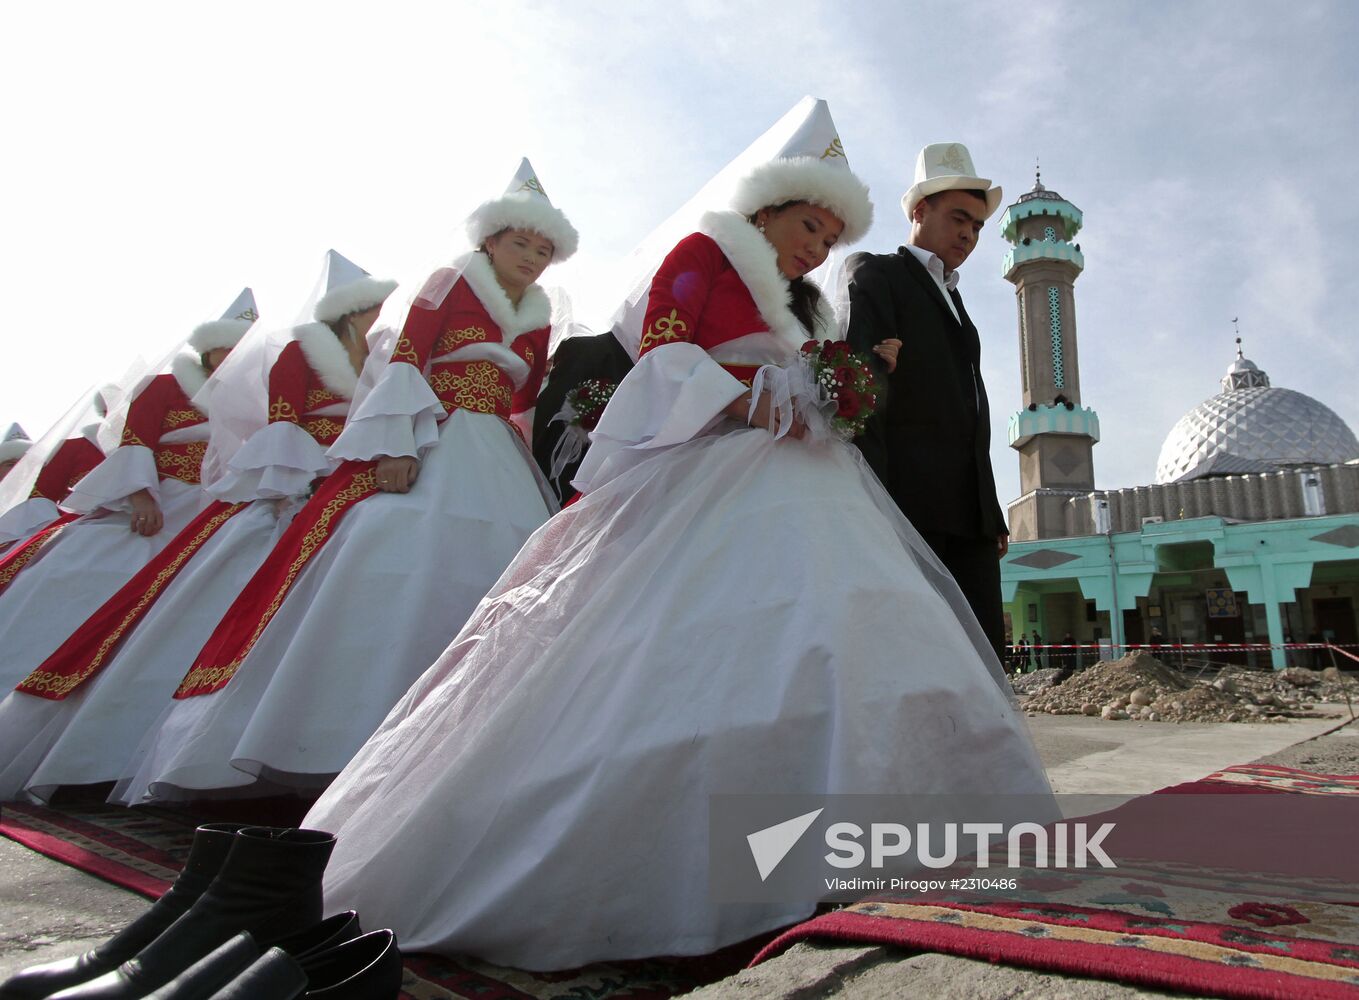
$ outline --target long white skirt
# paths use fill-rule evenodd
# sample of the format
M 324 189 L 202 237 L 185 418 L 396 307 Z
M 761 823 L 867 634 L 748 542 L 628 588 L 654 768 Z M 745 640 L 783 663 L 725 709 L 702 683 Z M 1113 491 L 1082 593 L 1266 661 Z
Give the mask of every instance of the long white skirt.
M 394 927 L 405 949 L 473 955 L 508 966 L 552 970 L 599 960 L 707 952 L 807 916 L 815 904 L 719 906 L 708 900 L 708 796 L 719 793 L 1049 793 L 1044 771 L 974 618 L 960 620 L 961 596 L 853 449 L 837 441 L 814 445 L 744 428 L 693 440 L 647 459 L 563 511 L 535 534 L 440 659 L 421 677 L 310 812 L 306 824 L 338 835 L 324 883 L 327 909 L 355 907 L 375 926 Z
M 502 419 L 458 409 L 441 425 L 439 441 L 424 454 L 417 485 L 407 494 L 376 494 L 348 510 L 332 537 L 303 570 L 283 604 L 231 681 L 218 692 L 172 702 L 138 753 L 134 777 L 114 790 L 117 802 L 210 797 L 204 793 L 256 784 L 260 792 L 321 787 L 343 768 L 410 685 L 446 645 L 532 532 L 550 516 L 548 490 L 522 441 Z
M 101 512 L 72 521 L 18 574 L 0 600 L 0 690 L 12 689 L 34 670 L 202 510 L 210 499 L 200 486 L 166 478 L 158 486 L 164 525 L 161 531 L 148 538 L 132 532 L 130 514 L 123 512 Z
M 290 519 L 291 508 L 281 515 L 272 501 L 259 501 L 238 512 L 202 546 L 96 677 L 63 700 L 54 701 L 14 691 L 0 701 L 0 800 L 11 799 L 26 789 L 30 796 L 43 801 L 59 785 L 92 783 L 129 777 L 131 758 L 148 729 L 162 713 L 187 670 L 224 613 L 270 551 Z

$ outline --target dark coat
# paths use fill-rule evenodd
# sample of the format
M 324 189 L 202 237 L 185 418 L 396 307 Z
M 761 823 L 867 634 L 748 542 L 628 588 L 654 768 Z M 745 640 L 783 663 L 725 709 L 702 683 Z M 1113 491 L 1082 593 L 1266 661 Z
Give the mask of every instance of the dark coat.
M 589 379 L 618 384 L 632 367 L 631 357 L 610 331 L 599 335 L 570 337 L 560 343 L 553 357 L 547 379 L 537 399 L 533 425 L 533 454 L 545 477 L 550 475 L 551 455 L 566 426 L 563 422 L 549 423 L 560 410 L 568 393 Z M 581 464 L 579 460 L 566 468 L 557 481 L 553 483 L 563 501 L 570 498 L 575 492 L 569 484 Z
M 986 392 L 979 369 L 980 340 L 957 292 L 950 293 L 962 323 L 955 319 L 930 273 L 904 246 L 894 254 L 854 254 L 848 261 L 850 308 L 848 340 L 853 350 L 866 352 L 882 340 L 895 337 L 903 342 L 895 371 L 887 377 L 888 397 L 856 443 L 895 501 L 917 529 L 968 538 L 993 538 L 1007 531 L 1003 512 L 998 502 L 990 459 L 990 416 Z

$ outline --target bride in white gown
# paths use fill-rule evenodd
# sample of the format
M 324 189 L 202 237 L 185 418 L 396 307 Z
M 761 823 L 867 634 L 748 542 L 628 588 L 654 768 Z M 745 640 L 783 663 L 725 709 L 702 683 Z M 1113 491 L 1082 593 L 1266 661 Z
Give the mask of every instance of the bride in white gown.
M 639 363 L 610 401 L 576 482 L 584 496 L 536 532 L 440 658 L 415 684 L 308 815 L 306 825 L 336 832 L 338 842 L 325 878 L 327 909 L 352 907 L 397 932 L 405 949 L 471 954 L 495 963 L 540 970 L 663 954 L 701 954 L 806 917 L 817 903 L 718 904 L 709 897 L 708 797 L 744 793 L 1049 793 L 1043 771 L 996 662 L 958 590 L 851 446 L 825 432 L 817 414 L 772 405 L 795 381 L 784 368 L 820 322 L 804 274 L 825 259 L 831 243 L 859 238 L 872 218 L 866 190 L 849 171 L 824 102 L 815 102 L 782 157 L 757 168 L 736 190 L 732 212 L 712 212 L 665 258 L 649 287 Z M 758 384 L 774 388 L 754 399 L 745 381 L 766 364 Z

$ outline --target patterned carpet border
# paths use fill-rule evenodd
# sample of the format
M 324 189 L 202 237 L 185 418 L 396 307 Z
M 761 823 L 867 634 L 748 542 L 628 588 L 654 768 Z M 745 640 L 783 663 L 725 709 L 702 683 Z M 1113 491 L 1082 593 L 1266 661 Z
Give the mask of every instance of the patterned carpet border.
M 1048 881 L 1047 894 L 1021 901 L 924 899 L 897 895 L 875 896 L 834 912 L 817 916 L 781 934 L 753 960 L 755 965 L 776 956 L 797 942 L 818 940 L 895 946 L 915 952 L 933 951 L 997 963 L 1215 997 L 1338 1000 L 1359 999 L 1359 886 L 1313 879 L 1306 894 L 1284 895 L 1300 884 L 1252 872 L 1171 863 L 1124 867 L 1108 878 L 1062 879 L 1052 873 L 1032 872 Z M 1345 799 L 1359 794 L 1359 776 L 1320 774 L 1287 767 L 1255 764 L 1233 767 L 1157 793 L 1337 796 Z
M 0 834 L 39 853 L 154 900 L 164 893 L 177 876 L 192 840 L 196 824 L 173 813 L 102 806 L 60 812 L 24 803 L 0 804 Z
M 1292 1000 L 1304 996 L 1318 1000 L 1353 1000 L 1359 996 L 1359 950 L 1321 941 L 1305 941 L 1255 933 L 1242 940 L 1223 939 L 1227 928 L 1213 924 L 1194 925 L 1074 907 L 1064 914 L 1047 913 L 1040 922 L 1016 903 L 1008 914 L 1001 905 L 981 910 L 946 904 L 870 903 L 818 917 L 785 933 L 755 958 L 755 965 L 778 954 L 799 941 L 811 939 L 889 945 L 1035 969 L 1217 997 Z

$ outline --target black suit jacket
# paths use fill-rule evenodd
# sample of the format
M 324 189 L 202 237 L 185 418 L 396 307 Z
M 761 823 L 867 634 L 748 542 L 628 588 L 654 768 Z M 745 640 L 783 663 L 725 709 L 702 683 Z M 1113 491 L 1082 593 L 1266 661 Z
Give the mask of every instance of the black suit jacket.
M 992 539 L 1008 530 L 997 499 L 990 459 L 989 407 L 979 368 L 980 340 L 957 292 L 950 293 L 961 321 L 955 319 L 930 273 L 904 246 L 894 254 L 854 254 L 848 261 L 850 314 L 847 339 L 854 350 L 864 352 L 885 339 L 896 337 L 903 342 L 895 371 L 886 377 L 887 398 L 856 443 L 893 498 L 918 530 L 972 538 Z
M 538 397 L 534 414 L 533 443 L 534 457 L 545 476 L 550 476 L 551 456 L 557 442 L 565 431 L 565 423 L 549 424 L 553 417 L 560 411 L 568 393 L 590 378 L 618 384 L 632 367 L 631 358 L 611 332 L 597 335 L 569 337 L 560 343 L 553 357 L 550 371 Z M 575 492 L 569 484 L 580 466 L 579 460 L 566 468 L 553 486 L 564 501 Z

